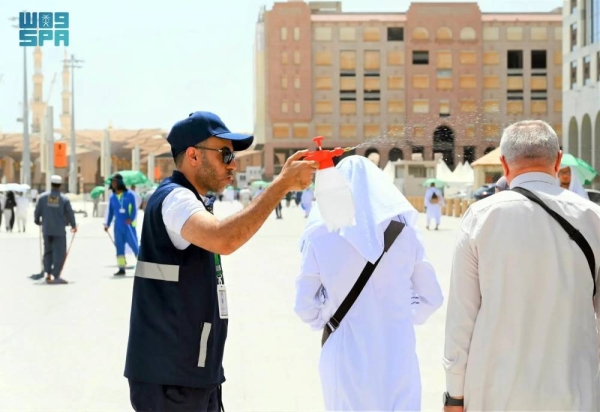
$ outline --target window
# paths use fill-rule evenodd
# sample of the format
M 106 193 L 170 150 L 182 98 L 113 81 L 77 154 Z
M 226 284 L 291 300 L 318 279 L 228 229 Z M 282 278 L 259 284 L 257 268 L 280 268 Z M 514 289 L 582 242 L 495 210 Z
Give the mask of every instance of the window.
M 500 135 L 500 129 L 499 125 L 495 124 L 484 124 L 483 127 L 483 131 L 484 137 L 491 138 L 499 137 Z
M 356 114 L 357 110 L 357 106 L 355 101 L 344 101 L 340 102 L 340 113 L 344 115 Z
M 427 40 L 429 39 L 429 35 L 428 30 L 423 27 L 416 27 L 413 31 L 412 35 L 412 39 L 417 40 Z
M 461 112 L 476 112 L 477 107 L 476 103 L 474 99 L 464 98 L 460 100 L 460 104 Z
M 354 72 L 356 69 L 356 51 L 340 51 L 340 71 L 347 71 Z
M 288 113 L 288 102 L 284 102 L 286 101 L 282 102 L 281 108 L 281 112 L 284 113 Z
M 282 52 L 281 55 L 281 64 L 284 65 L 288 64 L 288 57 L 287 52 Z
M 534 69 L 546 69 L 547 67 L 547 54 L 546 50 L 532 50 L 531 53 L 531 68 Z
M 387 109 L 388 113 L 403 113 L 405 110 L 405 106 L 404 101 L 389 100 L 387 104 Z
M 562 113 L 562 100 L 558 99 L 556 100 L 554 100 L 554 112 L 557 113 Z
M 483 81 L 483 85 L 484 89 L 499 89 L 500 87 L 500 80 L 498 76 L 484 76 Z
M 484 27 L 483 32 L 483 36 L 485 41 L 494 41 L 499 40 L 499 28 L 497 27 Z
M 553 124 L 553 129 L 554 129 L 556 133 L 559 138 L 562 138 L 562 124 L 555 124 L 554 126 Z
M 554 89 L 558 90 L 562 90 L 562 76 L 558 75 L 555 75 L 554 78 Z
M 467 138 L 474 138 L 475 136 L 475 126 L 473 125 L 467 125 L 465 131 L 466 129 L 466 134 Z
M 452 40 L 452 31 L 447 27 L 442 27 L 437 30 L 436 36 L 436 40 L 446 41 L 451 40 Z
M 413 127 L 413 136 L 417 138 L 421 138 L 425 137 L 425 130 L 424 126 L 418 125 Z
M 555 51 L 554 52 L 554 64 L 558 66 L 562 65 L 562 52 L 561 50 L 557 50 Z
M 332 39 L 332 29 L 329 27 L 319 27 L 315 28 L 314 33 L 315 40 L 320 41 L 331 41 Z
M 364 137 L 366 138 L 370 138 L 375 137 L 380 135 L 380 126 L 377 124 L 366 124 L 363 129 Z
M 429 63 L 429 52 L 427 51 L 413 51 L 412 62 L 413 60 L 413 65 L 428 65 Z
M 507 53 L 507 68 L 510 69 L 523 69 L 523 51 L 521 50 L 508 50 Z
M 413 88 L 418 89 L 425 89 L 429 88 L 429 75 L 424 74 L 426 75 L 413 75 L 413 79 L 412 84 Z
M 536 114 L 546 114 L 547 112 L 547 101 L 545 100 L 539 100 L 533 101 L 532 99 L 531 106 L 531 113 Z
M 577 63 L 576 61 L 572 61 L 570 65 L 570 88 L 573 89 L 576 87 L 577 83 Z
M 467 162 L 472 163 L 475 159 L 475 147 L 473 146 L 465 146 L 463 149 L 463 158 L 465 162 Z
M 405 129 L 403 124 L 389 124 L 387 129 L 388 135 L 401 137 L 404 136 Z
M 282 77 L 281 80 L 281 88 L 283 89 L 287 89 L 288 85 L 288 81 L 287 77 Z
M 436 85 L 437 89 L 442 90 L 451 90 L 453 87 L 453 85 L 452 70 L 447 69 L 443 69 L 441 70 L 437 70 L 437 80 Z
M 577 12 L 577 0 L 570 0 L 570 14 L 573 14 Z
M 591 5 L 591 20 L 590 18 L 591 24 L 591 43 L 596 43 L 600 42 L 600 0 L 592 0 Z M 596 66 L 599 67 L 599 72 L 600 70 L 600 66 Z
M 476 37 L 476 32 L 473 28 L 469 27 L 466 27 L 461 30 L 460 35 L 460 39 L 464 41 L 472 41 L 476 40 L 477 36 Z
M 388 79 L 388 83 L 387 88 L 393 90 L 397 90 L 404 89 L 404 77 L 402 76 L 389 76 Z
M 294 40 L 296 41 L 300 40 L 300 28 L 298 27 L 294 27 Z
M 315 128 L 316 136 L 332 137 L 333 133 L 332 126 L 328 124 L 317 124 Z
M 316 77 L 315 84 L 316 89 L 319 90 L 331 90 L 332 88 L 332 78 L 330 77 Z
M 378 71 L 380 68 L 380 50 L 364 50 L 364 67 L 365 71 L 373 70 Z
M 309 125 L 307 124 L 294 124 L 293 127 L 293 137 L 298 138 L 307 138 L 309 135 Z
M 460 88 L 463 89 L 473 89 L 477 87 L 476 75 L 461 75 L 460 78 Z
M 364 92 L 365 94 L 370 93 L 379 93 L 380 91 L 380 77 L 378 76 L 370 76 L 364 78 Z
M 286 123 L 275 123 L 273 126 L 273 137 L 278 138 L 285 138 L 289 137 L 289 125 Z
M 287 29 L 286 27 L 282 27 L 280 30 L 280 37 L 282 41 L 286 41 L 287 39 Z
M 380 102 L 372 101 L 365 101 L 364 104 L 363 111 L 364 109 L 364 114 L 369 115 L 373 115 L 380 114 Z
M 591 61 L 590 56 L 585 56 L 583 60 L 583 81 L 584 85 L 588 85 L 591 84 L 591 80 L 590 63 Z
M 461 51 L 460 54 L 460 63 L 464 65 L 473 65 L 477 63 L 476 52 L 474 51 Z
M 511 100 L 507 102 L 507 114 L 511 115 L 522 114 L 524 110 L 523 100 Z
M 300 113 L 301 111 L 301 104 L 299 102 L 295 102 L 294 105 L 294 109 L 295 113 Z
M 510 41 L 519 41 L 523 40 L 523 28 L 521 27 L 508 27 L 507 30 L 507 40 Z
M 339 30 L 339 37 L 340 41 L 347 41 L 352 42 L 356 41 L 356 29 L 353 27 L 341 27 Z
M 399 66 L 404 64 L 404 52 L 402 51 L 388 51 L 387 56 L 387 64 L 391 66 Z
M 534 91 L 544 91 L 544 93 L 547 89 L 547 77 L 545 76 L 532 76 L 531 79 L 531 90 Z
M 484 100 L 483 105 L 483 111 L 486 113 L 496 113 L 500 112 L 499 105 L 499 101 L 497 100 Z
M 404 28 L 402 27 L 388 27 L 387 30 L 387 40 L 390 41 L 403 41 L 404 39 Z
M 531 30 L 531 40 L 534 41 L 543 41 L 547 40 L 547 28 L 545 27 L 532 27 Z
M 439 117 L 449 117 L 450 115 L 450 101 L 448 100 L 440 100 L 439 105 Z
M 570 50 L 573 51 L 577 49 L 577 23 L 573 23 L 570 27 Z
M 450 51 L 438 51 L 437 54 L 437 68 L 440 69 L 451 69 L 452 67 L 452 52 Z
M 300 52 L 298 51 L 294 51 L 294 63 L 295 65 L 299 65 L 300 63 Z
M 323 101 L 317 101 L 315 111 L 320 114 L 329 114 L 333 113 L 333 110 L 331 101 L 321 100 Z
M 484 52 L 483 61 L 484 65 L 497 65 L 501 62 L 500 61 L 499 53 L 495 51 L 486 51 L 488 52 Z
M 294 85 L 295 89 L 300 89 L 301 84 L 300 79 L 300 78 L 296 76 L 294 80 Z
M 356 126 L 353 124 L 344 124 L 340 125 L 340 136 L 343 138 L 352 138 L 356 137 Z
M 327 51 L 323 51 L 319 52 L 315 52 L 315 61 L 317 66 L 328 66 L 332 64 L 332 56 L 331 52 Z
M 420 114 L 430 113 L 429 112 L 429 100 L 427 99 L 414 99 L 413 102 L 413 113 Z
M 523 77 L 521 76 L 508 76 L 507 79 L 507 90 L 510 91 L 518 91 L 522 92 L 524 87 L 523 84 Z
M 340 79 L 340 91 L 343 92 L 349 92 L 356 93 L 356 77 L 354 76 L 341 76 Z
M 408 174 L 413 177 L 418 178 L 426 178 L 426 169 L 424 166 L 412 165 L 408 167 Z M 419 153 L 423 154 L 422 150 L 421 152 L 416 152 L 413 148 L 413 153 Z
M 379 28 L 375 27 L 368 27 L 363 30 L 363 41 L 368 42 L 379 42 L 380 40 L 380 32 Z

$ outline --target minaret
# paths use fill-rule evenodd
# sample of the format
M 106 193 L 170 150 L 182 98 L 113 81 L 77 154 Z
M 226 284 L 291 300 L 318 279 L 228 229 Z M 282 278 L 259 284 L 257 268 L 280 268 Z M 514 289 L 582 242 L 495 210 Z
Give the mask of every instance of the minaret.
M 45 108 L 45 103 L 43 99 L 43 84 L 42 61 L 42 54 L 41 47 L 37 46 L 33 51 L 34 58 L 33 90 L 31 107 L 32 113 L 32 133 L 39 133 L 41 130 L 42 124 L 44 120 Z
M 63 87 L 61 95 L 62 101 L 62 109 L 60 117 L 61 129 L 63 139 L 70 139 L 71 119 L 71 115 L 70 110 L 71 106 L 70 101 L 71 96 L 70 89 L 70 75 L 69 68 L 67 62 L 68 58 L 66 49 L 65 49 L 62 75 Z

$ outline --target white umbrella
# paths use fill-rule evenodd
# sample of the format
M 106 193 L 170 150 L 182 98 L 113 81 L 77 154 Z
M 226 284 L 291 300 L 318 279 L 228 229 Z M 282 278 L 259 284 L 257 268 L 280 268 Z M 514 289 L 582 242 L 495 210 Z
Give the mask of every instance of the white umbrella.
M 15 183 L 9 183 L 7 184 L 0 184 L 0 191 L 6 192 L 8 191 L 19 192 L 23 192 L 31 188 L 27 185 L 23 185 Z

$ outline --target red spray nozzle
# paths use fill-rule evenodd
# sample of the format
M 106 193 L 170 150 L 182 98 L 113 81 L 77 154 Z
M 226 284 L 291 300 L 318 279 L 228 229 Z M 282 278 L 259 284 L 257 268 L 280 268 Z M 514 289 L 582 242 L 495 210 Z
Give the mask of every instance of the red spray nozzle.
M 344 154 L 344 149 L 339 147 L 332 150 L 322 150 L 322 142 L 324 138 L 323 136 L 318 136 L 312 139 L 318 145 L 318 150 L 310 152 L 308 154 L 305 158 L 305 160 L 316 161 L 319 163 L 319 170 L 329 168 L 334 166 L 333 158 L 340 156 Z

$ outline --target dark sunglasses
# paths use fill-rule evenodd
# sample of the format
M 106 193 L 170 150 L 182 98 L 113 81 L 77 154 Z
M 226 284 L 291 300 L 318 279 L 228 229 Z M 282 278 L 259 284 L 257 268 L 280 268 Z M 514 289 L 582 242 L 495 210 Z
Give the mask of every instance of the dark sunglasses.
M 194 146 L 194 148 L 201 150 L 207 150 L 219 152 L 222 154 L 222 160 L 224 164 L 228 165 L 235 159 L 235 155 L 229 148 L 225 147 L 221 149 L 216 149 L 199 146 Z

